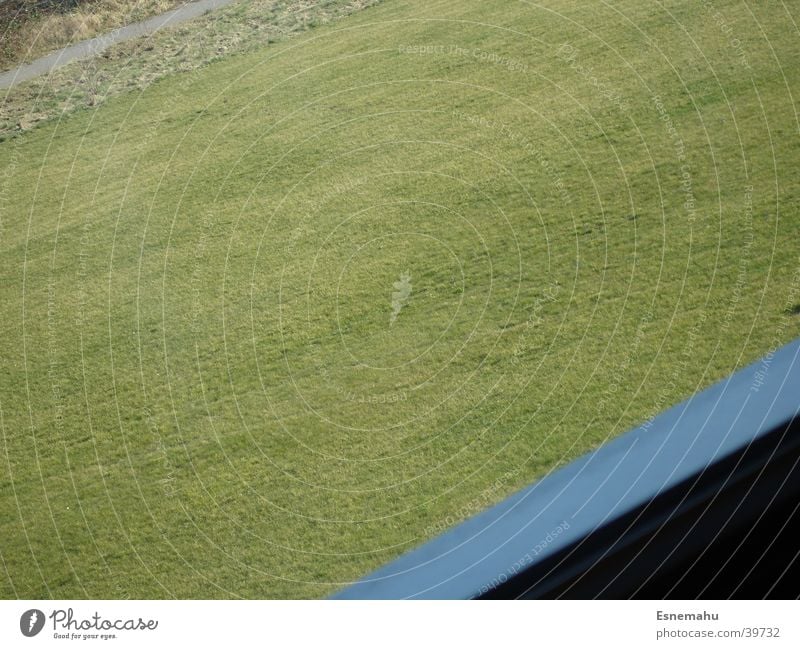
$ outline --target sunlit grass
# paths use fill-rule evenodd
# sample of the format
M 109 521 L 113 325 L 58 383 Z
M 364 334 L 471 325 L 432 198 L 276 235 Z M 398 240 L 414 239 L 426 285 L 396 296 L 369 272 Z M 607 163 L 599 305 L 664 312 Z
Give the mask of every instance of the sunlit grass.
M 481 0 L 419 3 L 392 0 L 302 36 L 157 82 L 141 93 L 124 94 L 0 144 L 0 291 L 3 307 L 0 474 L 0 594 L 6 597 L 317 597 L 325 594 L 439 532 L 447 517 L 463 518 L 800 334 L 798 304 L 798 126 L 790 92 L 797 88 L 797 43 L 782 6 L 750 7 L 725 0 L 714 4 L 735 27 L 748 69 L 713 15 L 687 1 L 657 5 L 630 0 L 608 7 L 557 0 L 538 5 Z

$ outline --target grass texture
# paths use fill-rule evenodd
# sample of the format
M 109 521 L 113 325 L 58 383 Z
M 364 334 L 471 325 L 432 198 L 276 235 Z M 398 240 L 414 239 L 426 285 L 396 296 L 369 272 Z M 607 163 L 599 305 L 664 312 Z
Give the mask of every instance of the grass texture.
M 735 0 L 590 3 L 556 0 L 535 3 L 500 0 L 389 0 L 350 16 L 109 98 L 96 108 L 74 111 L 0 143 L 0 299 L 2 303 L 0 398 L 0 596 L 32 598 L 310 598 L 332 591 L 800 334 L 800 179 L 798 175 L 798 12 L 788 3 L 743 3 Z

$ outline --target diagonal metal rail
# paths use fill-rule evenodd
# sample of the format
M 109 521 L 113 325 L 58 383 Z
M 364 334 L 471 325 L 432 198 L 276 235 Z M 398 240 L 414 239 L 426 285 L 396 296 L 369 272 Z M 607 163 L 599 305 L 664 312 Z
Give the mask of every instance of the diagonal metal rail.
M 470 598 L 557 598 L 705 596 L 754 596 L 783 596 L 775 587 L 786 583 L 791 555 L 779 536 L 791 519 L 796 533 L 800 492 L 800 338 L 588 454 L 333 595 L 335 599 Z M 747 571 L 725 559 L 737 554 L 746 555 L 754 565 Z

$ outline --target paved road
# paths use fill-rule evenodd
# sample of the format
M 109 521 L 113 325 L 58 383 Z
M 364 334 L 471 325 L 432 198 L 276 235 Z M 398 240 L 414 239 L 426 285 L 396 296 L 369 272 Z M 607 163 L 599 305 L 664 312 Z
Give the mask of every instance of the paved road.
M 181 6 L 173 10 L 138 23 L 125 26 L 99 36 L 69 46 L 27 64 L 0 74 L 0 89 L 5 89 L 24 81 L 47 73 L 72 61 L 96 56 L 111 45 L 138 37 L 152 34 L 165 27 L 175 25 L 192 19 L 210 10 L 230 4 L 237 0 L 198 0 Z

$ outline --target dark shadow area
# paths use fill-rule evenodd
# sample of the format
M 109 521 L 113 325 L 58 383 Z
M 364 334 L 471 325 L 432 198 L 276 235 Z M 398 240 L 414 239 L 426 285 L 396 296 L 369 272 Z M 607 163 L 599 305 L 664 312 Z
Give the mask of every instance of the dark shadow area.
M 796 599 L 800 594 L 800 419 L 795 419 L 690 481 L 677 486 L 631 514 L 607 526 L 485 595 L 486 598 L 645 599 L 760 599 L 765 598 Z
M 662 574 L 648 583 L 637 595 L 642 598 L 657 598 L 668 596 L 672 598 L 755 599 L 769 598 L 794 599 L 800 597 L 800 544 L 800 500 L 788 501 L 781 505 L 767 508 L 762 518 L 749 529 L 731 530 L 709 545 L 703 554 L 677 568 L 678 579 Z

